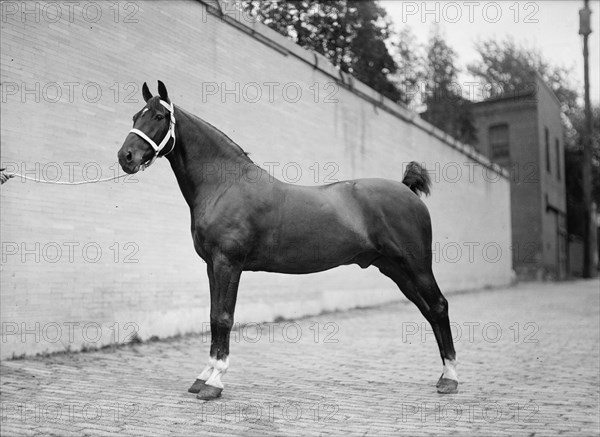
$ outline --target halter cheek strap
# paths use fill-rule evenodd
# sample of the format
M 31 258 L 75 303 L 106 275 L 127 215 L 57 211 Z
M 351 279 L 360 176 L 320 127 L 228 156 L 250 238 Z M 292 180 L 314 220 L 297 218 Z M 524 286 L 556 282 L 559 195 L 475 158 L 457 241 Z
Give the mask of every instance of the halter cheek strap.
M 155 153 L 151 159 L 142 165 L 143 169 L 148 168 L 156 159 L 165 147 L 169 140 L 172 138 L 173 142 L 170 150 L 162 155 L 160 156 L 166 156 L 174 150 L 176 141 L 175 132 L 175 125 L 176 123 L 174 115 L 174 108 L 172 103 L 168 103 L 161 99 L 160 102 L 170 113 L 170 122 L 169 129 L 165 136 L 158 146 L 150 137 L 140 130 L 135 128 L 131 129 L 130 132 L 136 134 L 147 142 L 154 149 Z

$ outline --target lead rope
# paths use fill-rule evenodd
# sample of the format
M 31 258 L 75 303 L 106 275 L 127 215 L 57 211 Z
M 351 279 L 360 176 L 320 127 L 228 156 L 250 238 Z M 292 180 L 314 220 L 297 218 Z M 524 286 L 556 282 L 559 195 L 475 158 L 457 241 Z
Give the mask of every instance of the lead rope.
M 159 154 L 163 149 L 171 138 L 173 139 L 173 143 L 169 151 L 162 156 L 166 156 L 174 150 L 176 141 L 175 130 L 175 125 L 174 108 L 173 104 L 160 100 L 160 102 L 170 113 L 170 122 L 169 129 L 159 146 L 142 131 L 134 128 L 129 131 L 139 136 L 152 146 L 155 152 L 154 156 L 149 160 L 141 165 L 142 171 L 147 168 L 157 159 Z M 127 174 L 103 179 L 87 181 L 68 182 L 64 181 L 50 181 L 41 179 L 37 179 L 25 176 L 18 173 L 10 173 L 4 174 L 0 173 L 0 182 L 3 184 L 13 177 L 18 176 L 24 179 L 31 180 L 40 183 L 63 185 L 82 185 L 86 184 L 106 182 L 118 179 L 127 176 Z M 0 169 L 1 173 L 5 169 Z
M 2 179 L 2 183 L 6 182 L 9 179 L 17 176 L 25 179 L 40 183 L 50 184 L 65 185 L 80 185 L 106 182 L 119 179 L 128 176 L 127 174 L 102 179 L 85 181 L 68 182 L 66 181 L 52 181 L 40 179 L 37 179 L 22 175 L 18 173 L 7 173 L 2 176 L 6 176 L 6 180 Z

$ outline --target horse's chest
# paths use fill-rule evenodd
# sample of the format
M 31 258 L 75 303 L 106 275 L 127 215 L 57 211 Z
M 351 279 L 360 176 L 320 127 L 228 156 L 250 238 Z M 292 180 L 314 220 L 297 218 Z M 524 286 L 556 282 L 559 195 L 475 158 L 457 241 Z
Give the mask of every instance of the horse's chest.
M 223 218 L 220 220 L 213 220 L 209 221 L 203 220 L 197 220 L 192 223 L 192 236 L 196 252 L 204 259 L 210 258 L 213 253 L 218 252 L 228 255 L 236 255 L 240 251 L 240 247 L 246 241 L 246 237 L 245 227 L 229 222 Z
M 215 241 L 214 232 L 210 232 L 210 228 L 209 224 L 199 220 L 193 222 L 192 227 L 192 237 L 195 249 L 198 254 L 204 259 L 210 254 L 212 245 L 213 249 L 219 242 Z
M 197 253 L 205 260 L 209 252 L 208 249 L 208 234 L 209 224 L 203 216 L 192 213 L 191 231 L 194 247 Z
M 194 230 L 192 230 L 192 236 L 194 247 L 198 255 L 205 260 L 207 259 L 208 253 L 208 252 L 205 239 L 202 235 Z

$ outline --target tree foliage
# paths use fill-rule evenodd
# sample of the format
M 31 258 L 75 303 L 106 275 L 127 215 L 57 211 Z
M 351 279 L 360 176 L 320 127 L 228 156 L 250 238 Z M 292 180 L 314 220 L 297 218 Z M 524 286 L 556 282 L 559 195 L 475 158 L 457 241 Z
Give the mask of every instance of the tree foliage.
M 394 49 L 392 55 L 396 62 L 397 66 L 396 73 L 392 75 L 392 79 L 401 92 L 401 99 L 404 104 L 415 109 L 423 103 L 420 98 L 420 89 L 426 78 L 424 57 L 422 53 L 423 49 L 417 40 L 410 27 L 404 27 L 395 36 L 395 40 L 392 44 Z
M 578 109 L 578 94 L 575 87 L 571 82 L 572 72 L 569 68 L 553 65 L 545 59 L 537 49 L 517 44 L 511 37 L 499 42 L 493 39 L 479 41 L 474 45 L 480 57 L 479 61 L 470 64 L 467 68 L 470 73 L 482 79 L 493 91 L 505 94 L 518 93 L 530 89 L 532 84 L 532 75 L 536 73 L 540 75 L 543 80 L 553 91 L 561 103 L 563 112 L 568 116 Z
M 458 69 L 456 65 L 457 54 L 446 42 L 437 29 L 430 39 L 427 49 L 424 66 L 425 88 L 423 101 L 428 109 L 421 115 L 424 119 L 461 141 L 468 144 L 474 144 L 477 140 L 476 131 L 470 109 L 470 102 L 462 97 L 462 90 L 457 81 Z
M 583 201 L 582 186 L 583 188 L 583 179 L 581 166 L 581 162 L 583 155 L 583 134 L 585 131 L 585 115 L 583 109 L 575 110 L 570 119 L 572 127 L 567 133 L 567 144 L 566 158 L 565 162 L 567 178 L 566 179 L 569 205 L 574 208 L 581 208 L 580 206 Z M 600 106 L 597 105 L 592 107 L 592 136 L 591 140 L 592 150 L 592 197 L 598 207 L 600 207 Z M 580 217 L 570 218 L 570 229 L 583 229 L 583 222 Z
M 335 0 L 324 2 L 313 0 L 292 1 L 288 0 L 268 1 L 244 0 L 242 4 L 245 11 L 271 28 L 293 40 L 301 46 L 311 49 L 323 55 L 343 71 L 347 72 L 392 100 L 398 102 L 402 101 L 402 95 L 390 76 L 397 71 L 398 66 L 389 52 L 386 43 L 391 31 L 391 25 L 386 16 L 386 11 L 374 1 Z

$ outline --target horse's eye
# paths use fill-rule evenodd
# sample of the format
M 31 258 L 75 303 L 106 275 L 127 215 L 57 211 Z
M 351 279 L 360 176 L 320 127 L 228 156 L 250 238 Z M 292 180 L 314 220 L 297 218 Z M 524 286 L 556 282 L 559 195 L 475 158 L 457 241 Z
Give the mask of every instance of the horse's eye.
M 157 114 L 156 117 L 156 119 L 161 120 L 165 117 L 161 114 Z

